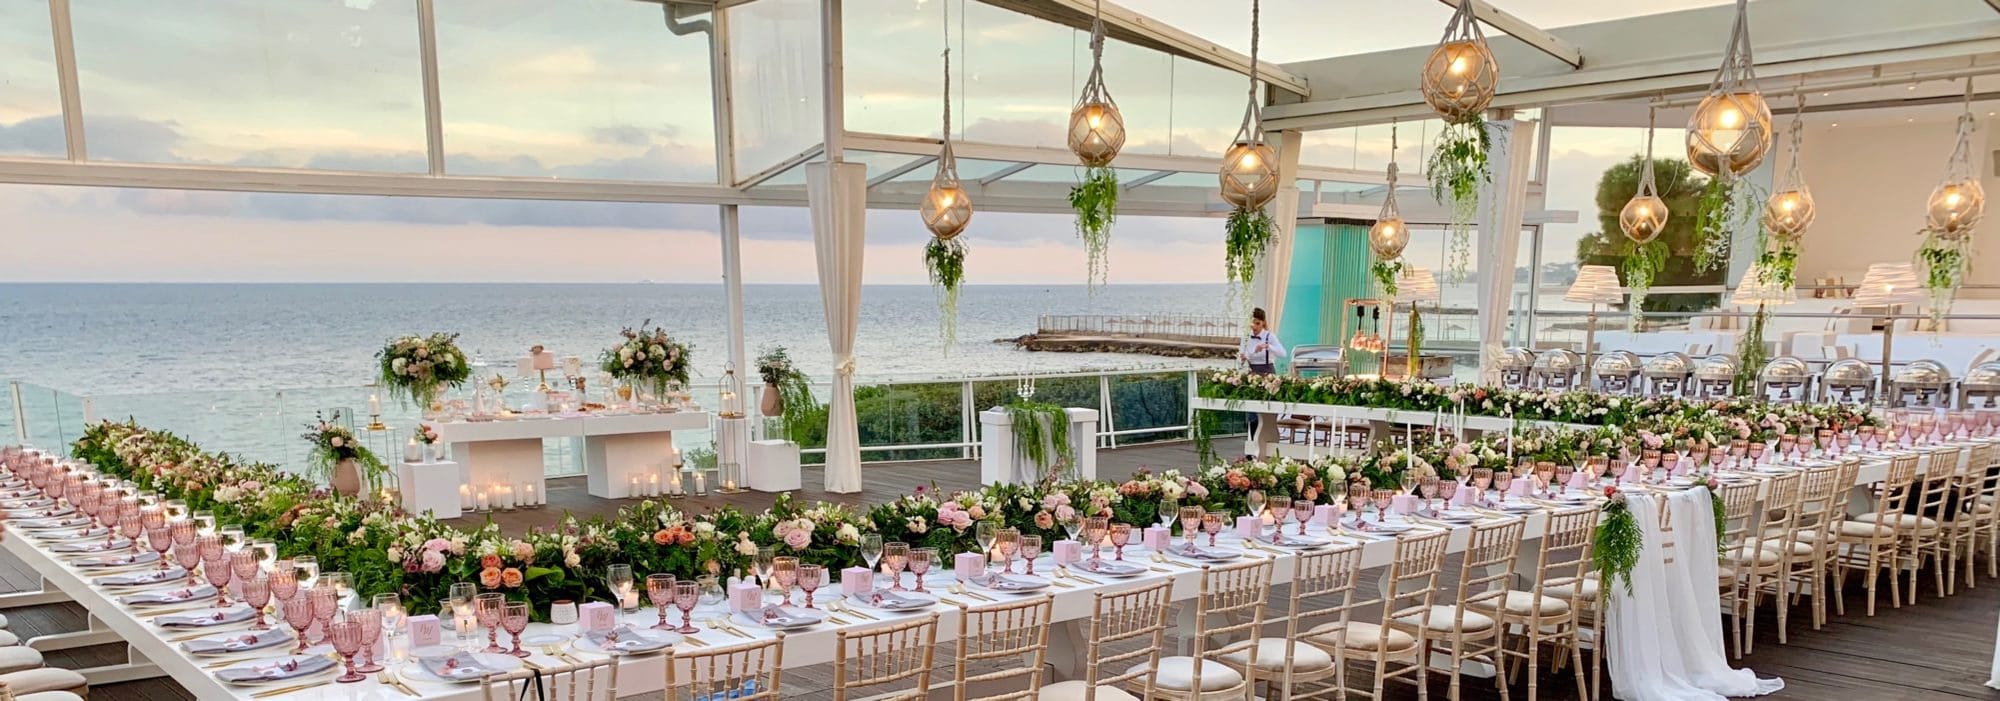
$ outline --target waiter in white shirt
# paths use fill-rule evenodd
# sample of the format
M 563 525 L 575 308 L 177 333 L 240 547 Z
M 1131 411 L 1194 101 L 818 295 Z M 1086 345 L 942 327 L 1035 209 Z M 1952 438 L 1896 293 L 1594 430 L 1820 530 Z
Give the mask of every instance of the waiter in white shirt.
M 1265 310 L 1255 307 L 1252 312 L 1250 332 L 1242 342 L 1238 359 L 1248 365 L 1250 374 L 1257 375 L 1275 374 L 1278 360 L 1288 357 L 1288 353 L 1274 332 L 1268 326 Z M 1260 427 L 1260 414 L 1252 413 L 1248 417 L 1248 422 L 1251 446 L 1261 445 Z

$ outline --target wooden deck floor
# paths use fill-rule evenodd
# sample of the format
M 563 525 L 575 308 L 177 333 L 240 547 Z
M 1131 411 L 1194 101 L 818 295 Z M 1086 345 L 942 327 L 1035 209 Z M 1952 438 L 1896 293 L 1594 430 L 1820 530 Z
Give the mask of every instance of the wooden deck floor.
M 2000 692 L 1984 687 L 1994 650 L 1995 618 L 2000 609 L 2000 581 L 1981 577 L 1978 588 L 1939 600 L 1925 579 L 1919 605 L 1881 609 L 1873 619 L 1860 615 L 1864 592 L 1852 583 L 1845 595 L 1850 616 L 1832 619 L 1823 630 L 1813 631 L 1798 608 L 1787 645 L 1777 644 L 1775 616 L 1768 608 L 1758 620 L 1755 653 L 1736 663 L 1754 668 L 1760 676 L 1784 677 L 1788 688 L 1767 699 L 1811 701 L 1826 699 L 1933 701 L 1972 699 L 2000 701 Z M 944 461 L 867 467 L 865 492 L 854 495 L 829 495 L 818 489 L 822 474 L 808 468 L 800 498 L 858 504 L 878 502 L 933 483 L 946 490 L 972 487 L 977 481 L 977 466 L 969 461 Z M 492 515 L 510 533 L 556 520 L 566 509 L 580 515 L 612 514 L 621 502 L 589 498 L 579 477 L 552 481 L 549 508 Z M 1140 467 L 1163 469 L 1192 465 L 1194 452 L 1186 442 L 1100 452 L 1100 477 L 1120 479 Z M 72 603 L 7 610 L 10 630 L 24 639 L 43 634 L 84 629 L 84 611 Z M 169 678 L 95 687 L 91 692 L 92 701 L 153 701 L 194 698 Z M 47 653 L 51 665 L 76 668 L 124 662 L 123 649 L 109 645 Z M 786 671 L 787 698 L 829 698 L 830 670 L 822 667 Z M 9 555 L 0 552 L 0 591 L 31 590 L 37 586 L 33 573 Z M 729 503 L 747 509 L 768 507 L 772 495 L 746 494 L 685 499 L 685 508 L 696 509 Z M 1542 699 L 1576 699 L 1571 677 L 1544 672 L 1539 682 Z M 1489 680 L 1468 679 L 1465 686 L 1466 699 L 1499 699 Z M 1415 699 L 1413 687 L 1390 687 L 1389 698 Z M 1444 698 L 1444 677 L 1432 677 L 1431 688 L 1436 698 Z M 940 683 L 950 680 L 947 662 L 938 671 Z M 1525 686 L 1516 681 L 1513 698 L 1525 698 Z M 951 650 L 940 649 L 940 660 L 950 660 Z

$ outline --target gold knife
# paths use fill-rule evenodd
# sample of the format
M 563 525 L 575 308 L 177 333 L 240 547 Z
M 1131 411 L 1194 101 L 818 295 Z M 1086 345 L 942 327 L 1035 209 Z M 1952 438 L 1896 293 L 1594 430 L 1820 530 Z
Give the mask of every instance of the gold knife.
M 1095 580 L 1079 575 L 1070 572 L 1070 578 L 1092 585 L 1102 585 L 1102 581 Z
M 320 682 L 302 684 L 286 687 L 261 691 L 255 693 L 251 695 L 254 698 L 264 698 L 302 691 L 319 686 Z

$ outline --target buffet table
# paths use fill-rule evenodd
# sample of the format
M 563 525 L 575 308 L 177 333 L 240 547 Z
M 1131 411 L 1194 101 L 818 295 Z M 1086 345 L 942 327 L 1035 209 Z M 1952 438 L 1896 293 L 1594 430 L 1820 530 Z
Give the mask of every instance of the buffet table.
M 583 438 L 588 492 L 595 497 L 614 499 L 630 497 L 630 479 L 636 475 L 645 483 L 671 465 L 677 455 L 671 439 L 674 430 L 698 430 L 710 428 L 710 413 L 685 411 L 666 413 L 590 414 L 518 414 L 515 418 L 483 421 L 462 420 L 435 424 L 440 441 L 451 445 L 454 458 L 464 466 L 466 483 L 474 493 L 488 485 L 533 486 L 533 494 L 517 493 L 513 497 L 524 505 L 546 504 L 543 441 L 549 438 Z

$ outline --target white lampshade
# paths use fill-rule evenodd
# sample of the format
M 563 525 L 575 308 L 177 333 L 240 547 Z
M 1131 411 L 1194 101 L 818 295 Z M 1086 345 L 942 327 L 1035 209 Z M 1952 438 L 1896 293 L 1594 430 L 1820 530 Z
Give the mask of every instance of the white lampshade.
M 1740 281 L 1731 298 L 1731 304 L 1741 306 L 1773 306 L 1790 304 L 1796 302 L 1796 292 L 1794 288 L 1783 285 L 1775 280 L 1766 280 L 1765 268 L 1760 264 L 1752 264 Z
M 1410 304 L 1421 303 L 1434 303 L 1440 300 L 1440 289 L 1433 273 L 1427 268 L 1411 265 L 1403 265 L 1396 279 L 1397 293 L 1392 300 L 1398 303 Z
M 1622 300 L 1621 288 L 1616 272 L 1610 265 L 1585 265 L 1579 270 L 1576 278 L 1563 297 L 1564 301 L 1592 304 L 1616 304 Z
M 1872 264 L 1862 280 L 1852 301 L 1853 306 L 1887 306 L 1906 303 L 1920 302 L 1925 299 L 1924 289 L 1918 281 L 1914 267 L 1910 262 L 1898 263 L 1880 263 Z

